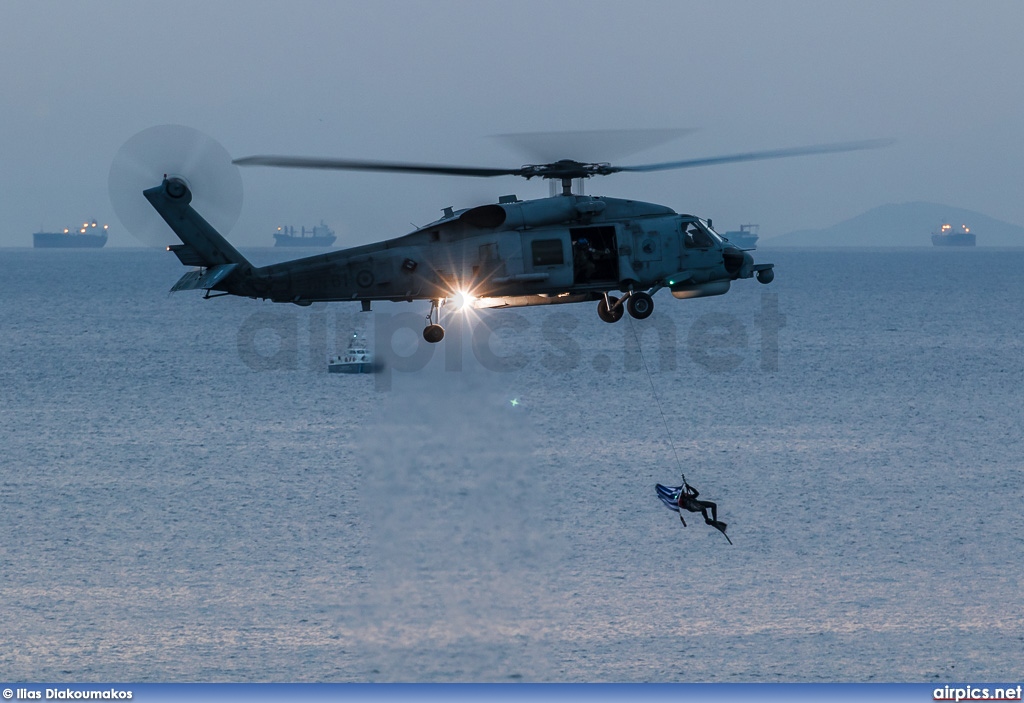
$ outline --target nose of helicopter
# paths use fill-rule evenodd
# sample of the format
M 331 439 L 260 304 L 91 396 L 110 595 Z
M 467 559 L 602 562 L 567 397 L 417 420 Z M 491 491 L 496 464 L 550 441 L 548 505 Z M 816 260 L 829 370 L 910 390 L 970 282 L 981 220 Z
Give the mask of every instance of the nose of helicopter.
M 734 246 L 729 245 L 723 251 L 723 262 L 726 270 L 733 280 L 740 278 L 748 278 L 752 276 L 754 263 L 753 258 L 749 252 L 740 249 Z
M 754 260 L 752 256 L 749 252 L 745 251 L 743 253 L 743 264 L 741 268 L 741 276 L 745 277 L 749 277 L 753 275 Z

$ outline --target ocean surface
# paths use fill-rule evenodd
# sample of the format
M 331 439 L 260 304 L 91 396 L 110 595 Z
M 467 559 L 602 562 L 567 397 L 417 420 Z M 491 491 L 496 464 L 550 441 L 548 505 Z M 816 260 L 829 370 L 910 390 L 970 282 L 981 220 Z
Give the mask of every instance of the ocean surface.
M 755 258 L 777 264 L 775 283 L 738 282 L 727 296 L 680 302 L 661 291 L 651 319 L 603 324 L 590 304 L 451 315 L 442 345 L 420 344 L 424 304 L 296 306 L 166 291 L 184 271 L 173 255 L 153 250 L 49 251 L 0 248 L 0 678 L 11 681 L 810 682 L 1020 682 L 1024 677 L 1024 410 L 1024 250 L 920 250 L 761 250 Z M 734 546 L 698 518 L 681 522 L 655 498 L 654 483 L 677 484 L 681 473 L 719 508 Z M 326 360 L 360 330 L 389 365 L 381 375 L 327 375 Z M 282 254 L 253 250 L 256 261 Z

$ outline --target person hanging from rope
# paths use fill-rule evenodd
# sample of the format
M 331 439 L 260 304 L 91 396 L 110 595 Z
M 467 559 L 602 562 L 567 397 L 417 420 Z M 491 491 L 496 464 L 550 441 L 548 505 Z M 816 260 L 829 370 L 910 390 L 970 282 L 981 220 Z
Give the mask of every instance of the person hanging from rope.
M 686 526 L 682 513 L 683 510 L 695 513 L 702 513 L 706 524 L 710 525 L 721 532 L 731 544 L 731 540 L 726 533 L 727 523 L 719 521 L 717 517 L 717 504 L 711 501 L 697 500 L 700 494 L 698 490 L 687 482 L 683 473 L 683 484 L 679 488 L 676 503 L 680 509 L 679 514 L 680 521 Z M 708 514 L 709 508 L 711 512 L 710 518 Z
M 682 514 L 683 510 L 702 513 L 706 523 L 719 530 L 731 545 L 732 541 L 726 532 L 727 523 L 717 520 L 717 504 L 710 501 L 697 500 L 700 491 L 687 483 L 684 473 L 682 486 L 670 487 L 659 484 L 655 484 L 656 494 L 665 506 L 677 512 L 684 527 L 687 525 Z M 640 338 L 630 320 L 631 326 L 640 356 L 652 387 L 652 392 L 665 425 L 669 445 L 672 449 L 676 459 L 677 466 L 681 466 L 674 445 L 671 441 L 669 424 L 657 393 L 657 388 L 646 362 L 640 342 Z M 711 509 L 711 516 L 708 515 L 708 509 Z

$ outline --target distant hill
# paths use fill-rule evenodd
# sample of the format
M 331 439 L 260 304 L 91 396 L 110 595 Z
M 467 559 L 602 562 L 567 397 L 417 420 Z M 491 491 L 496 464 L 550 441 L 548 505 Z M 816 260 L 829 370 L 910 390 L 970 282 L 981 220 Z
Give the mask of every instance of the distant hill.
M 974 211 L 926 202 L 881 205 L 853 218 L 824 229 L 796 231 L 772 237 L 764 237 L 760 243 L 767 246 L 802 246 L 819 247 L 844 246 L 931 246 L 930 235 L 944 223 L 952 224 L 956 228 L 965 223 L 977 237 L 977 246 L 1024 246 L 1024 227 L 1003 222 Z

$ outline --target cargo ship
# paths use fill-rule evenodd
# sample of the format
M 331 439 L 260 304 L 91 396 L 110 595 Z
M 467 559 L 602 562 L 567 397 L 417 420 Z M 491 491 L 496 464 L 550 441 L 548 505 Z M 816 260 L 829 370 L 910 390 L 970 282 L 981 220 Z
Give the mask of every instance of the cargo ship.
M 84 223 L 76 229 L 66 228 L 61 232 L 37 232 L 33 234 L 33 248 L 101 248 L 107 243 L 108 233 L 108 225 L 99 225 L 94 219 L 91 223 Z
M 957 231 L 949 224 L 942 224 L 939 231 L 932 234 L 931 238 L 933 246 L 976 246 L 976 237 L 966 225 L 961 225 L 961 229 Z
M 760 226 L 756 224 L 748 224 L 746 225 L 741 225 L 739 230 L 735 231 L 727 231 L 724 235 L 728 241 L 741 249 L 755 249 L 759 236 L 758 231 Z
M 322 220 L 320 224 L 308 229 L 303 226 L 298 230 L 294 227 L 281 227 L 274 233 L 275 247 L 330 247 L 337 240 L 334 233 Z

